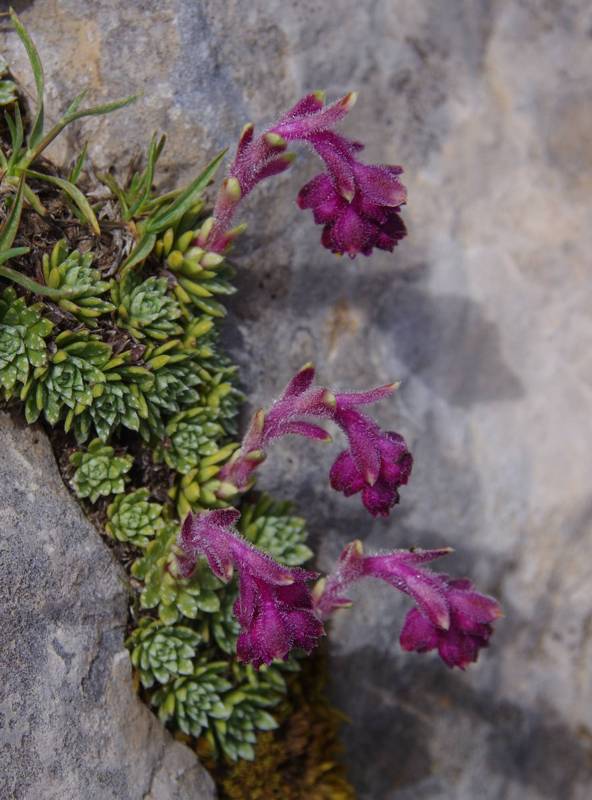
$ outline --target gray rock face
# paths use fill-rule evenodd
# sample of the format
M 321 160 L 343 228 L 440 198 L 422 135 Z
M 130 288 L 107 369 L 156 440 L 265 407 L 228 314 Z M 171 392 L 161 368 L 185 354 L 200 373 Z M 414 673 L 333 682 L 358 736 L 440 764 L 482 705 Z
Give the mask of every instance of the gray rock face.
M 0 547 L 0 797 L 13 800 L 209 800 L 215 796 L 210 777 L 190 750 L 173 739 L 135 694 L 131 682 L 131 665 L 123 643 L 127 614 L 126 579 L 97 532 L 85 518 L 61 481 L 48 440 L 41 431 L 20 426 L 3 413 L 0 417 L 0 508 L 2 533 Z
M 413 478 L 391 520 L 371 523 L 356 500 L 331 496 L 325 478 L 334 453 L 304 442 L 277 446 L 262 481 L 280 496 L 296 498 L 309 517 L 326 568 L 346 541 L 360 535 L 370 548 L 453 545 L 457 551 L 443 569 L 473 576 L 482 589 L 500 596 L 506 612 L 489 651 L 465 674 L 447 671 L 434 657 L 401 654 L 397 640 L 406 604 L 384 586 L 364 586 L 352 611 L 343 613 L 333 625 L 334 698 L 353 720 L 346 733 L 350 771 L 362 800 L 544 800 L 588 798 L 592 779 L 592 592 L 589 565 L 592 554 L 590 411 L 592 380 L 590 157 L 589 127 L 592 11 L 585 1 L 501 0 L 494 2 L 378 0 L 217 2 L 121 3 L 111 0 L 48 0 L 24 4 L 23 14 L 46 60 L 50 100 L 62 104 L 89 82 L 97 99 L 143 90 L 138 107 L 84 125 L 78 141 L 92 133 L 91 155 L 98 165 L 124 164 L 156 128 L 170 136 L 163 162 L 167 181 L 187 180 L 217 148 L 232 143 L 247 118 L 265 124 L 305 91 L 324 86 L 332 98 L 354 87 L 364 91 L 343 130 L 367 143 L 367 159 L 404 164 L 410 199 L 404 215 L 411 233 L 395 252 L 351 263 L 320 250 L 318 229 L 291 201 L 300 185 L 316 171 L 310 158 L 251 198 L 247 217 L 252 226 L 237 256 L 244 264 L 228 335 L 253 404 L 265 404 L 299 365 L 312 358 L 327 385 L 360 388 L 398 378 L 404 381 L 397 400 L 378 409 L 380 421 L 407 436 L 416 458 Z M 14 36 L 9 36 L 6 55 L 26 74 Z M 72 135 L 56 154 L 77 143 Z

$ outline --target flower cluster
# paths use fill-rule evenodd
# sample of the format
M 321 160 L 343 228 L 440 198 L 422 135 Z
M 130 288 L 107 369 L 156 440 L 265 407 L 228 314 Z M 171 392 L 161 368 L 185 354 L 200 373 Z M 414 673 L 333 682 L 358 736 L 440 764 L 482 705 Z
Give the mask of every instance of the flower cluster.
M 294 647 L 310 652 L 324 633 L 323 624 L 313 610 L 312 596 L 306 585 L 318 575 L 303 569 L 284 567 L 243 539 L 233 527 L 241 515 L 234 508 L 187 515 L 178 540 L 181 553 L 178 562 L 180 574 L 188 578 L 196 567 L 199 556 L 205 556 L 213 573 L 222 581 L 229 582 L 236 568 L 239 581 L 239 594 L 234 607 L 234 613 L 241 627 L 236 649 L 239 658 L 258 667 L 275 659 L 284 659 Z
M 359 406 L 369 405 L 393 394 L 399 384 L 389 384 L 363 392 L 335 393 L 324 387 L 313 387 L 315 371 L 311 365 L 305 365 L 292 379 L 267 412 L 260 410 L 255 413 L 240 448 L 222 470 L 220 476 L 224 483 L 226 492 L 244 491 L 252 485 L 252 473 L 266 457 L 267 448 L 270 442 L 285 435 L 294 434 L 321 441 L 332 441 L 330 436 L 323 428 L 302 417 L 327 419 L 338 425 L 346 435 L 349 447 L 338 456 L 331 469 L 330 478 L 332 487 L 348 496 L 361 492 L 363 504 L 373 516 L 388 516 L 391 509 L 399 500 L 398 488 L 408 482 L 412 466 L 412 457 L 402 436 L 392 431 L 383 432 L 373 420 L 358 410 Z
M 412 598 L 416 605 L 408 614 L 400 636 L 401 647 L 408 651 L 426 652 L 435 648 L 447 666 L 464 668 L 477 660 L 479 650 L 487 645 L 493 631 L 492 624 L 502 613 L 497 601 L 474 590 L 472 583 L 466 579 L 453 579 L 429 570 L 424 565 L 451 552 L 450 548 L 431 550 L 400 550 L 380 555 L 364 555 L 361 541 L 356 540 L 345 547 L 333 572 L 318 582 L 312 593 L 306 584 L 317 575 L 304 569 L 284 567 L 240 537 L 234 526 L 241 514 L 235 508 L 187 515 L 179 539 L 178 567 L 182 576 L 189 577 L 197 565 L 198 557 L 205 556 L 214 575 L 226 582 L 231 578 L 235 567 L 239 575 L 239 594 L 234 607 L 234 614 L 241 627 L 236 649 L 239 659 L 259 667 L 276 659 L 285 659 L 294 647 L 310 652 L 324 633 L 323 621 L 339 608 L 352 605 L 345 593 L 350 585 L 364 578 L 376 578 L 384 581 Z
M 493 631 L 491 623 L 501 616 L 501 609 L 496 600 L 474 590 L 473 584 L 468 579 L 453 579 L 425 568 L 425 564 L 453 552 L 448 548 L 429 550 L 400 550 L 380 555 L 364 555 L 361 541 L 357 540 L 345 546 L 334 572 L 315 586 L 315 610 L 322 620 L 338 608 L 352 604 L 344 593 L 350 585 L 363 578 L 375 578 L 384 581 L 412 598 L 416 605 L 407 615 L 400 637 L 400 645 L 407 651 L 425 652 L 436 649 L 444 662 L 450 667 L 458 666 L 463 669 L 476 660 L 480 649 L 486 646 Z
M 229 228 L 239 203 L 261 180 L 287 170 L 293 159 L 293 154 L 285 151 L 289 142 L 303 142 L 312 148 L 323 162 L 326 171 L 316 176 L 301 189 L 297 199 L 300 208 L 312 210 L 315 222 L 324 226 L 321 241 L 324 247 L 337 254 L 347 254 L 353 259 L 357 254 L 370 255 L 374 247 L 390 252 L 407 233 L 400 215 L 401 206 L 406 202 L 406 190 L 399 178 L 403 170 L 398 166 L 363 164 L 355 155 L 364 148 L 362 144 L 348 139 L 332 130 L 348 113 L 356 101 L 357 93 L 351 92 L 330 106 L 325 107 L 323 92 L 315 92 L 304 97 L 261 136 L 255 137 L 253 124 L 246 125 L 241 133 L 235 158 L 219 192 L 210 222 L 202 231 L 196 245 L 222 253 L 244 227 Z

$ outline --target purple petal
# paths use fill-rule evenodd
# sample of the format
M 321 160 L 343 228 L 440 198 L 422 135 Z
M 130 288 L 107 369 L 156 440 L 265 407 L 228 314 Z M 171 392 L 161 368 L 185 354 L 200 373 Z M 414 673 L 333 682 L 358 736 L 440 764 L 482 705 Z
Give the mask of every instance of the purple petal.
M 380 248 L 391 252 L 396 244 L 407 235 L 407 230 L 400 216 L 396 214 L 387 221 L 382 227 L 377 240 L 376 246 Z
M 348 152 L 343 139 L 334 135 L 330 138 L 322 135 L 310 138 L 315 149 L 324 162 L 337 190 L 348 202 L 352 200 L 355 194 L 356 186 L 352 159 Z
M 450 626 L 450 613 L 446 595 L 440 583 L 434 579 L 433 574 L 428 572 L 410 571 L 405 578 L 405 586 L 403 590 L 411 596 L 433 625 L 440 629 L 447 630 Z
M 381 437 L 378 446 L 381 457 L 381 468 L 380 475 L 383 480 L 396 488 L 407 483 L 411 474 L 413 463 L 413 459 L 402 436 L 393 432 L 385 432 Z
M 350 93 L 339 100 L 314 114 L 310 114 L 296 118 L 285 118 L 271 130 L 290 140 L 301 139 L 318 132 L 332 127 L 338 122 L 345 117 L 355 102 L 356 97 L 355 93 Z
M 306 438 L 329 442 L 333 439 L 328 432 L 321 427 L 313 424 L 302 421 L 289 421 L 283 425 L 282 430 L 283 434 L 294 434 L 304 436 Z
M 288 619 L 292 634 L 292 638 L 293 646 L 301 649 L 308 653 L 317 646 L 319 638 L 325 634 L 324 626 L 312 610 L 305 610 L 297 609 L 289 613 Z
M 441 658 L 451 668 L 456 666 L 464 670 L 468 666 L 477 660 L 480 646 L 486 646 L 486 643 L 480 643 L 476 638 L 469 636 L 465 636 L 456 631 L 450 631 L 445 635 L 439 637 L 438 651 Z
M 195 553 L 191 554 L 187 554 L 177 555 L 176 560 L 179 577 L 186 578 L 191 576 L 197 564 L 198 558 L 198 554 Z
M 400 643 L 402 648 L 407 651 L 426 652 L 438 647 L 438 636 L 435 627 L 416 609 L 411 609 L 407 615 L 400 636 Z
M 380 452 L 378 448 L 379 434 L 379 429 L 374 422 L 360 413 L 350 408 L 341 408 L 338 404 L 335 416 L 335 420 L 345 432 L 349 440 L 351 454 L 356 465 L 367 484 L 372 485 L 376 482 L 380 472 Z
M 244 126 L 244 127 L 239 138 L 238 145 L 237 143 L 236 159 L 242 158 L 245 154 L 253 140 L 254 132 L 254 127 L 251 123 Z
M 246 571 L 240 574 L 239 583 L 239 593 L 233 607 L 233 612 L 242 627 L 247 627 L 250 625 L 258 607 L 261 603 L 261 599 L 255 579 Z
M 307 364 L 297 372 L 289 382 L 281 395 L 281 399 L 285 400 L 290 398 L 299 396 L 305 392 L 311 385 L 315 377 L 315 367 L 311 364 Z
M 307 116 L 316 113 L 321 110 L 324 106 L 322 99 L 316 93 L 311 93 L 300 99 L 282 118 L 281 120 L 294 117 Z
M 283 154 L 269 160 L 258 169 L 254 175 L 254 183 L 259 183 L 265 179 L 282 173 L 290 167 L 293 161 L 293 157 L 288 154 Z
M 209 524 L 216 525 L 222 528 L 232 527 L 237 523 L 241 515 L 239 510 L 232 508 L 224 508 L 203 513 L 202 517 L 204 521 L 207 514 L 207 521 Z
M 191 563 L 195 566 L 198 555 L 204 555 L 207 559 L 210 567 L 216 576 L 225 582 L 229 580 L 232 574 L 233 565 L 226 533 L 219 525 L 212 521 L 212 516 L 218 512 L 204 512 L 200 514 L 189 513 L 184 521 L 177 543 L 182 552 L 177 562 L 182 573 L 186 574 L 192 572 Z M 236 519 L 238 513 L 233 509 L 227 509 L 234 514 L 228 514 L 229 518 Z
M 347 497 L 348 497 L 362 490 L 366 484 L 349 451 L 343 451 L 336 459 L 331 468 L 330 475 L 330 481 L 332 488 L 343 493 Z
M 333 227 L 332 235 L 340 253 L 346 253 L 350 255 L 354 255 L 361 251 L 366 237 L 365 224 L 354 208 L 350 205 L 340 214 Z
M 335 195 L 335 190 L 329 177 L 324 173 L 314 177 L 301 188 L 297 200 L 298 204 L 301 209 L 313 208 L 319 204 L 325 202 L 327 198 Z
M 362 491 L 362 500 L 363 504 L 370 514 L 375 517 L 379 516 L 388 517 L 391 510 L 399 501 L 399 495 L 396 489 L 379 480 L 372 486 L 365 486 Z
M 354 165 L 354 171 L 356 182 L 361 193 L 370 199 L 370 201 L 384 206 L 396 207 L 406 202 L 407 195 L 405 186 L 388 170 L 381 166 L 364 164 L 356 161 Z
M 454 618 L 455 625 L 464 632 L 473 634 L 482 635 L 484 631 L 482 627 L 501 617 L 501 608 L 495 599 L 474 591 L 454 590 L 449 591 L 449 601 Z
M 365 391 L 345 393 L 338 393 L 336 397 L 341 407 L 346 408 L 354 407 L 360 405 L 365 405 L 374 403 L 384 398 L 392 395 L 399 388 L 399 383 L 393 383 L 381 386 Z

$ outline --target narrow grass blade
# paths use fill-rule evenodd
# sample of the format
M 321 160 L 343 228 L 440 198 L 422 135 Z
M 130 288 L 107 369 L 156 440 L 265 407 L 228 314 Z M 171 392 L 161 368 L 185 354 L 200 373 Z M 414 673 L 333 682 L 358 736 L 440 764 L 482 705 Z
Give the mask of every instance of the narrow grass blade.
M 72 183 L 64 179 L 31 170 L 27 170 L 28 175 L 56 186 L 66 193 L 79 209 L 85 221 L 89 224 L 96 235 L 100 235 L 100 228 L 95 215 L 88 201 L 83 193 Z
M 30 62 L 36 85 L 36 112 L 29 139 L 29 147 L 34 148 L 42 138 L 44 121 L 44 79 L 42 65 L 38 52 L 31 38 L 14 10 L 10 9 L 10 16 L 13 25 L 26 50 Z

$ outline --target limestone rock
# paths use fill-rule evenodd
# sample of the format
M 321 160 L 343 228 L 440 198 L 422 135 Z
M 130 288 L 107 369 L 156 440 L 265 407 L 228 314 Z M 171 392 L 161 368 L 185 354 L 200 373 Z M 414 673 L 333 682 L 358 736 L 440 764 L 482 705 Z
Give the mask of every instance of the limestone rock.
M 216 2 L 212 0 L 126 3 L 109 0 L 49 0 L 22 4 L 24 17 L 46 60 L 50 100 L 62 105 L 89 81 L 97 100 L 143 90 L 138 107 L 81 125 L 78 141 L 92 133 L 91 154 L 97 165 L 124 164 L 157 128 L 170 136 L 163 162 L 168 182 L 191 178 L 210 154 L 233 141 L 246 119 L 265 124 L 305 91 L 324 86 L 332 98 L 354 87 L 363 92 L 343 130 L 367 143 L 367 159 L 404 164 L 410 200 L 404 215 L 411 235 L 394 252 L 352 262 L 335 258 L 318 247 L 320 230 L 291 202 L 301 184 L 315 173 L 309 158 L 252 197 L 247 215 L 251 228 L 236 256 L 243 264 L 228 335 L 253 404 L 266 403 L 300 364 L 314 358 L 324 383 L 358 388 L 398 378 L 404 382 L 395 403 L 380 406 L 380 421 L 406 435 L 416 455 L 414 475 L 390 521 L 369 522 L 356 500 L 330 496 L 326 476 L 333 453 L 306 442 L 277 446 L 264 472 L 264 483 L 281 497 L 295 497 L 311 519 L 325 568 L 346 541 L 361 535 L 370 547 L 453 545 L 458 552 L 442 567 L 454 574 L 471 574 L 483 590 L 499 595 L 507 612 L 490 649 L 468 673 L 449 672 L 434 657 L 400 654 L 397 640 L 405 607 L 383 585 L 359 590 L 359 604 L 336 620 L 333 632 L 334 698 L 353 719 L 346 733 L 350 771 L 363 800 L 544 800 L 588 798 L 592 776 L 592 595 L 589 566 L 592 550 L 590 412 L 592 331 L 590 125 L 592 53 L 592 10 L 586 0 L 501 0 L 497 2 L 378 0 Z M 7 55 L 27 75 L 14 36 L 7 36 Z
M 4 413 L 0 415 L 0 507 L 2 533 L 0 547 L 0 797 L 15 800 L 210 800 L 215 794 L 210 777 L 188 748 L 174 740 L 133 691 L 129 656 L 123 644 L 127 615 L 127 594 L 123 572 L 63 484 L 48 441 L 41 429 L 24 427 Z

